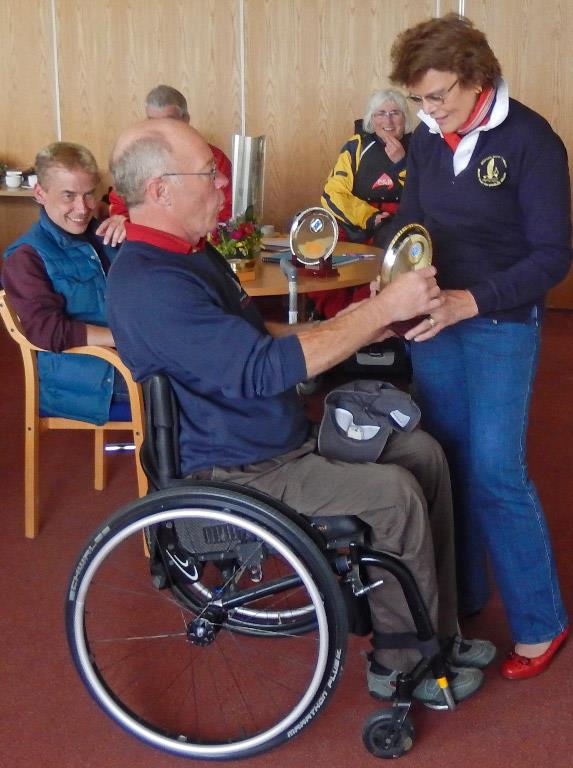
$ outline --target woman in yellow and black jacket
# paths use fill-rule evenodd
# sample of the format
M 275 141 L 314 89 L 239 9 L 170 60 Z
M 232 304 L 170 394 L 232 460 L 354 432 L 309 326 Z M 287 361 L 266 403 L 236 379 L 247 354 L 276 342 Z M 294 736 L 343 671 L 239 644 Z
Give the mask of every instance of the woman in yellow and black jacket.
M 320 203 L 336 217 L 339 227 L 339 240 L 366 243 L 391 219 L 398 207 L 406 176 L 406 155 L 412 128 L 412 121 L 405 98 L 398 90 L 379 90 L 372 94 L 368 102 L 364 118 L 355 122 L 355 133 L 343 146 L 337 161 L 326 182 Z M 314 305 L 314 314 L 318 317 L 330 318 L 354 301 L 369 297 L 369 285 L 330 291 L 319 291 L 308 294 Z
M 370 97 L 364 118 L 356 121 L 356 133 L 344 145 L 333 169 L 326 182 L 320 203 L 334 214 L 341 228 L 340 239 L 356 242 L 368 242 L 374 234 L 397 209 L 405 181 L 406 169 L 406 155 L 412 126 L 406 100 L 400 92 L 395 90 L 379 90 Z

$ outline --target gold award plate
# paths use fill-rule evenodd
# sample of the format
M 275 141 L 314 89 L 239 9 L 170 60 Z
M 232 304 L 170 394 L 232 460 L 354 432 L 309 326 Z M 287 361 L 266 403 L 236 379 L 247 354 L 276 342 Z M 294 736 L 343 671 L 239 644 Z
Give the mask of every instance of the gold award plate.
M 432 264 L 432 246 L 429 232 L 420 224 L 412 223 L 401 229 L 394 237 L 387 249 L 382 263 L 380 279 L 384 285 L 389 283 L 401 274 L 428 266 Z

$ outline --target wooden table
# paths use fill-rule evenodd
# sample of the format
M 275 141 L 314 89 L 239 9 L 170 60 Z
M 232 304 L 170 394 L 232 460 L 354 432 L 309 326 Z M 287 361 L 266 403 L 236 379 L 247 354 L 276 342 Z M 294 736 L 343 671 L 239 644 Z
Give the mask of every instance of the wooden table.
M 4 184 L 0 184 L 0 196 L 3 197 L 31 198 L 33 198 L 33 190 L 29 187 L 8 188 Z
M 350 287 L 368 283 L 378 277 L 383 250 L 371 246 L 345 242 L 339 242 L 336 247 L 334 253 L 338 255 L 346 253 L 371 253 L 376 254 L 378 258 L 359 261 L 338 267 L 338 275 L 326 278 L 319 278 L 306 276 L 303 270 L 299 270 L 297 283 L 298 293 L 303 294 L 315 291 L 332 290 L 339 288 Z M 252 296 L 276 296 L 288 294 L 288 281 L 278 264 L 259 262 L 257 266 L 257 276 L 255 280 L 246 281 L 242 284 L 246 292 Z

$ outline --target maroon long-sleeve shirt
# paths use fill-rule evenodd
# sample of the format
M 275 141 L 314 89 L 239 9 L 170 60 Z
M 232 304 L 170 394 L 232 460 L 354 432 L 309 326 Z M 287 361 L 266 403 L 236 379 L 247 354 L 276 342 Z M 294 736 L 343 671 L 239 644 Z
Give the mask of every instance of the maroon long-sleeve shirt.
M 87 340 L 87 326 L 84 322 L 72 319 L 66 312 L 66 301 L 63 295 L 56 292 L 46 271 L 43 261 L 34 248 L 28 245 L 22 245 L 13 252 L 3 265 L 1 276 L 2 283 L 10 302 L 20 319 L 24 332 L 29 340 L 37 346 L 57 353 L 70 347 L 86 345 Z M 95 247 L 106 275 L 109 268 L 109 260 Z

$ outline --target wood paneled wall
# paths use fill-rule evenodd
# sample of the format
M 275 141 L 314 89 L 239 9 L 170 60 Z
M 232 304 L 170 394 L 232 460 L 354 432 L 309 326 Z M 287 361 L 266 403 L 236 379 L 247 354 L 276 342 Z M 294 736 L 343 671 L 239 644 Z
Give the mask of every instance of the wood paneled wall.
M 84 144 L 94 152 L 103 171 L 118 132 L 143 115 L 143 99 L 150 88 L 163 81 L 181 90 L 188 99 L 192 121 L 206 137 L 229 153 L 232 133 L 240 133 L 243 120 L 247 134 L 268 136 L 265 184 L 265 220 L 282 227 L 297 210 L 317 203 L 322 186 L 343 142 L 352 132 L 354 118 L 361 116 L 368 96 L 374 89 L 388 85 L 389 51 L 397 32 L 426 17 L 462 8 L 486 32 L 504 68 L 512 95 L 538 110 L 551 121 L 573 155 L 573 103 L 567 96 L 573 84 L 572 9 L 569 0 L 495 0 L 309 0 L 98 0 L 1 0 L 0 19 L 4 43 L 0 50 L 0 84 L 4 97 L 0 123 L 0 159 L 17 166 L 31 165 L 37 149 L 59 137 Z M 37 213 L 33 202 L 0 198 L 0 248 L 28 226 Z M 572 278 L 551 294 L 554 304 L 573 307 L 573 282 Z
M 0 92 L 2 96 L 2 105 L 0 113 L 0 160 L 14 167 L 27 167 L 31 165 L 37 150 L 56 138 L 56 104 L 54 82 L 54 65 L 50 0 L 4 0 L 0 5 L 0 27 L 4 43 L 0 47 Z M 0 246 L 1 250 L 27 228 L 37 218 L 37 205 L 31 200 L 1 197 L 0 202 Z
M 281 226 L 297 210 L 318 203 L 323 185 L 343 143 L 353 133 L 354 119 L 363 115 L 367 99 L 371 92 L 388 84 L 387 76 L 390 45 L 397 31 L 432 14 L 434 3 L 430 0 L 394 1 L 366 0 L 249 0 L 246 5 L 246 80 L 247 132 L 255 135 L 266 134 L 268 163 L 265 188 L 265 218 Z
M 146 93 L 158 83 L 169 83 L 186 95 L 193 124 L 211 141 L 230 153 L 230 137 L 239 127 L 239 65 L 237 57 L 236 1 L 231 0 L 102 0 L 96 3 L 85 0 L 57 0 L 59 40 L 62 136 L 69 140 L 82 142 L 90 148 L 105 168 L 110 150 L 120 131 L 144 116 L 143 105 Z

